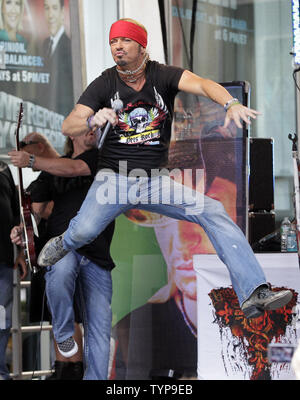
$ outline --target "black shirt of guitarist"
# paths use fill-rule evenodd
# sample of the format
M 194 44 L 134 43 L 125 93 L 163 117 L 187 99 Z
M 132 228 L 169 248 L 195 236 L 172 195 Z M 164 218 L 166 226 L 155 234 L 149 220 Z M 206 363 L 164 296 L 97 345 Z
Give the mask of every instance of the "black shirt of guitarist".
M 0 235 L 0 264 L 2 263 L 13 266 L 14 260 L 14 252 L 13 245 L 10 239 L 10 232 L 13 227 L 19 223 L 20 215 L 18 195 L 12 174 L 7 164 L 1 161 L 0 162 Z
M 70 220 L 76 215 L 80 208 L 94 179 L 97 166 L 97 149 L 92 149 L 82 153 L 75 158 L 83 161 L 88 165 L 91 172 L 91 176 L 63 177 L 55 176 L 47 172 L 43 171 L 35 181 L 31 183 L 28 189 L 30 191 L 32 202 L 42 203 L 54 200 L 54 206 L 51 214 L 47 221 L 47 230 L 44 239 L 46 241 L 55 236 L 62 234 L 68 227 Z M 115 223 L 113 220 L 108 226 L 94 241 L 77 250 L 77 252 L 90 260 L 105 269 L 112 270 L 115 266 L 110 254 L 110 247 L 114 231 Z

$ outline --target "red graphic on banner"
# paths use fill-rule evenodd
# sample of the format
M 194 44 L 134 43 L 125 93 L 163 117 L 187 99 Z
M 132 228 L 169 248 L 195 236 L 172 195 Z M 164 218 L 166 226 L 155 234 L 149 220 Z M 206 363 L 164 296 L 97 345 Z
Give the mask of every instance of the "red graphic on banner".
M 266 311 L 259 317 L 255 319 L 247 319 L 241 309 L 236 294 L 232 288 L 222 288 L 218 289 L 213 289 L 209 294 L 213 304 L 215 311 L 216 322 L 220 327 L 221 340 L 225 340 L 223 333 L 225 328 L 229 328 L 234 338 L 238 339 L 238 346 L 239 346 L 245 362 L 251 369 L 251 380 L 271 380 L 270 368 L 271 366 L 268 361 L 267 354 L 268 343 L 269 345 L 275 338 L 275 342 L 281 342 L 281 339 L 287 335 L 287 327 L 291 326 L 294 316 L 294 308 L 297 303 L 298 293 L 291 289 L 293 293 L 293 298 L 286 306 L 274 311 Z M 286 288 L 273 288 L 275 292 Z M 229 357 L 234 356 L 228 354 Z

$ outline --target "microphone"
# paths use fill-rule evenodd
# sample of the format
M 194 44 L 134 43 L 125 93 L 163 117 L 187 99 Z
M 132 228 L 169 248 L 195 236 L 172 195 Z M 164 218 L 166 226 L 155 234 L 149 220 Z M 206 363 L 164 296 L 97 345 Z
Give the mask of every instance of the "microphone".
M 103 132 L 98 141 L 98 149 L 101 149 L 103 145 L 105 139 L 111 127 L 111 123 L 109 122 L 108 121 Z M 117 99 L 113 101 L 112 105 L 112 109 L 116 112 L 120 111 L 123 107 L 123 102 L 119 99 Z M 99 130 L 101 131 L 100 128 Z
M 274 238 L 280 233 L 280 229 L 278 229 L 273 232 L 269 234 L 268 234 L 260 239 L 258 242 L 259 244 L 263 244 L 268 241 Z

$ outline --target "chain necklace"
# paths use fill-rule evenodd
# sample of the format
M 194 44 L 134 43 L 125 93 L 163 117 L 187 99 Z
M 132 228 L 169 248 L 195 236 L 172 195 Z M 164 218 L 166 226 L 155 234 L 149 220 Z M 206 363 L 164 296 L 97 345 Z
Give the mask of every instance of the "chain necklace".
M 141 64 L 138 68 L 133 71 L 128 70 L 124 71 L 120 69 L 117 66 L 117 71 L 120 75 L 120 77 L 123 81 L 133 83 L 135 82 L 143 75 L 146 64 L 147 63 L 149 59 L 149 55 L 147 53 Z

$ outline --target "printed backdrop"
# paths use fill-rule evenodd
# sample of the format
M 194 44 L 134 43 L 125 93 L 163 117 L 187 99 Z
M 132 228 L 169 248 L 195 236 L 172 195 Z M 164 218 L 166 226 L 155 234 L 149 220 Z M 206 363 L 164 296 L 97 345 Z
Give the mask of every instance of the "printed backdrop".
M 18 14 L 15 21 L 7 21 L 17 31 L 15 40 L 10 40 L 5 29 L 0 29 L 0 157 L 5 154 L 15 146 L 14 134 L 20 101 L 24 101 L 24 116 L 21 131 L 21 138 L 33 131 L 37 131 L 46 135 L 60 153 L 63 148 L 65 139 L 61 133 L 61 125 L 65 116 L 71 111 L 74 106 L 70 28 L 69 0 L 64 0 L 64 9 L 60 8 L 60 0 L 50 1 L 51 11 L 46 13 L 46 2 L 42 0 L 19 0 L 17 8 Z M 65 32 L 58 42 L 55 50 L 52 54 L 48 53 L 50 31 L 54 18 L 64 28 Z M 12 2 L 2 0 L 1 16 L 5 27 L 5 22 L 9 17 L 9 8 Z M 5 9 L 3 3 L 7 4 Z
M 268 343 L 281 343 L 297 345 L 300 335 L 299 317 L 300 307 L 300 274 L 297 254 L 268 253 L 256 255 L 264 270 L 267 280 L 272 286 L 273 291 L 284 287 L 293 291 L 292 301 L 282 309 L 266 312 L 260 317 L 251 321 L 246 319 L 240 309 L 226 267 L 215 255 L 200 255 L 194 257 L 194 264 L 197 275 L 198 305 L 198 378 L 208 380 L 294 380 L 295 376 L 289 363 L 269 363 L 267 353 Z
M 203 229 L 198 225 L 139 210 L 131 210 L 117 219 L 115 236 L 112 245 L 112 256 L 117 266 L 113 273 L 114 294 L 112 302 L 115 357 L 115 370 L 111 376 L 120 379 L 149 379 L 150 371 L 171 368 L 187 376 L 195 375 L 197 368 L 196 276 L 192 261 L 194 254 L 213 254 L 215 251 Z M 228 129 L 223 128 L 225 114 L 223 108 L 203 98 L 181 93 L 176 97 L 174 121 L 169 156 L 169 169 L 190 171 L 185 178 L 186 184 L 203 193 L 203 184 L 195 179 L 195 170 L 205 170 L 205 193 L 222 203 L 230 216 L 245 233 L 247 204 L 246 187 L 246 150 L 247 130 L 237 129 L 232 123 Z M 243 84 L 232 84 L 229 89 L 233 95 L 243 101 Z

